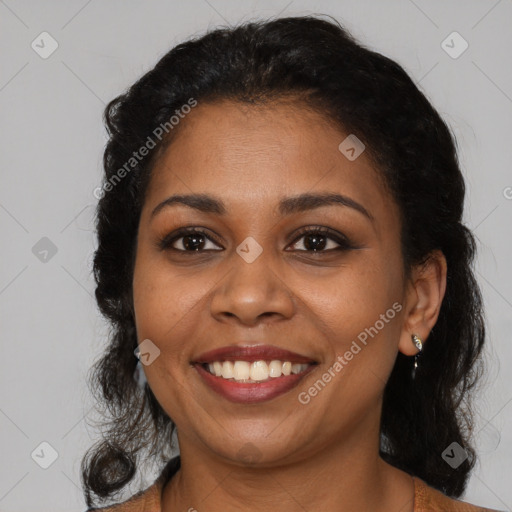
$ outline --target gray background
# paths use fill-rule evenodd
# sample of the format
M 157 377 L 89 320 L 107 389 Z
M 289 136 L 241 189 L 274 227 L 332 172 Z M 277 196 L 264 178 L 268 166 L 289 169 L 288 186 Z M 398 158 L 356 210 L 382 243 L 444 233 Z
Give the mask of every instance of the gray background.
M 512 510 L 512 393 L 510 382 L 512 315 L 512 270 L 510 265 L 512 197 L 511 149 L 512 99 L 512 4 L 511 0 L 433 1 L 418 0 L 368 1 L 280 1 L 192 0 L 188 1 L 96 0 L 52 1 L 0 0 L 1 73 L 0 77 L 1 147 L 0 227 L 2 239 L 0 278 L 1 349 L 0 396 L 1 463 L 0 468 L 0 511 L 85 511 L 78 471 L 81 456 L 96 434 L 87 422 L 91 417 L 92 400 L 85 385 L 86 372 L 105 344 L 108 329 L 95 307 L 91 262 L 95 246 L 93 227 L 94 189 L 100 184 L 102 151 L 106 139 L 101 117 L 105 104 L 153 66 L 174 45 L 213 26 L 257 18 L 323 13 L 333 15 L 366 45 L 396 60 L 406 69 L 455 132 L 468 188 L 465 219 L 479 240 L 478 277 L 485 299 L 489 332 L 486 354 L 489 371 L 478 398 L 476 446 L 481 457 L 463 499 L 503 510 Z M 455 30 L 470 44 L 458 58 L 450 57 L 440 44 Z M 49 38 L 42 43 L 40 35 L 45 30 L 58 42 L 58 49 L 45 60 L 30 46 L 33 41 L 46 51 L 51 48 Z M 44 470 L 32 459 L 49 462 L 50 450 L 38 446 L 45 440 L 59 453 L 56 462 Z M 461 48 L 460 41 L 453 42 L 454 52 Z

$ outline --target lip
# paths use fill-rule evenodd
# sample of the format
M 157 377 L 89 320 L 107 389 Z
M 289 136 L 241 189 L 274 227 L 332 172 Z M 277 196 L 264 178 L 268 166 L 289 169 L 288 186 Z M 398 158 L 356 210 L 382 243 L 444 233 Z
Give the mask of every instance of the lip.
M 235 361 L 240 360 L 249 362 L 253 362 L 263 360 L 279 360 L 283 362 L 288 361 L 292 363 L 319 363 L 312 358 L 271 345 L 236 346 L 232 345 L 219 348 L 203 353 L 192 361 L 192 363 L 212 363 L 216 361 Z
M 258 383 L 245 383 L 228 380 L 211 374 L 203 367 L 201 363 L 192 364 L 205 384 L 218 394 L 228 400 L 235 403 L 251 404 L 263 402 L 273 399 L 289 391 L 298 385 L 303 378 L 317 367 L 316 363 L 312 365 L 299 374 L 292 374 L 275 378 L 271 378 L 267 381 Z

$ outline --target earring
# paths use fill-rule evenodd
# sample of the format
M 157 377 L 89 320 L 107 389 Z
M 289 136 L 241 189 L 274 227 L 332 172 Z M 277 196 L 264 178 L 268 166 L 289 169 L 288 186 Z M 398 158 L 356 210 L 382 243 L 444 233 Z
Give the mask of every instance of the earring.
M 416 375 L 416 371 L 418 366 L 418 359 L 421 354 L 423 349 L 423 345 L 422 341 L 417 335 L 413 334 L 412 333 L 411 338 L 416 347 L 419 351 L 414 357 L 414 361 L 412 373 L 412 374 L 413 381 Z

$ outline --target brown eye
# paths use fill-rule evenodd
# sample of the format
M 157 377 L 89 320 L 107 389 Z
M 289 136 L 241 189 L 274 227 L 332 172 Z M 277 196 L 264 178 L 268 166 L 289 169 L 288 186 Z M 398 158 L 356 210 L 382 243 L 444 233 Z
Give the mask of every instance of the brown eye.
M 352 248 L 352 246 L 346 237 L 325 227 L 309 227 L 304 229 L 294 241 L 292 245 L 296 245 L 299 240 L 303 239 L 303 247 L 306 249 L 298 249 L 299 251 L 308 252 L 329 252 L 333 250 L 346 250 Z
M 212 247 L 205 247 L 209 242 L 214 245 L 215 245 L 212 239 L 202 229 L 194 228 L 183 228 L 170 234 L 158 241 L 158 247 L 162 250 L 172 250 L 182 252 L 200 252 L 208 250 L 217 250 Z

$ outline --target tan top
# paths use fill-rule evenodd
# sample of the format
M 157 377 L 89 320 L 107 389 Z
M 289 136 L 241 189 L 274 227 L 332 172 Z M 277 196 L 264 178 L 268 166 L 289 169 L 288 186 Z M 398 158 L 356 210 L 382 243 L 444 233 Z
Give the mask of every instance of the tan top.
M 469 504 L 462 501 L 450 498 L 428 485 L 422 480 L 413 476 L 414 486 L 414 512 L 500 512 L 493 509 L 484 508 Z M 162 512 L 161 507 L 161 497 L 163 488 L 167 482 L 179 468 L 179 457 L 175 457 L 152 486 L 128 500 L 120 504 L 109 507 L 97 509 L 89 509 L 85 512 L 101 511 L 104 512 Z

